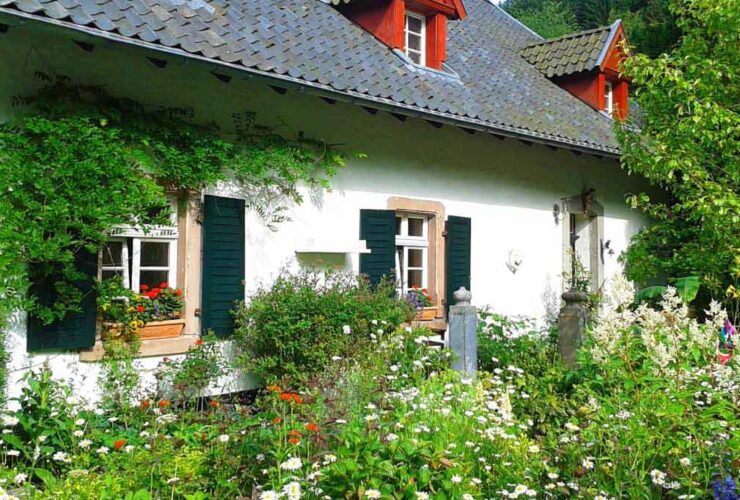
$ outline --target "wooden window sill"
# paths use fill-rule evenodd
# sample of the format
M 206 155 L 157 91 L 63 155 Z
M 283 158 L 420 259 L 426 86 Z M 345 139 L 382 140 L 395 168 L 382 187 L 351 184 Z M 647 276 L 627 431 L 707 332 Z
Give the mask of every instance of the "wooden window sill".
M 437 318 L 432 320 L 428 320 L 416 321 L 418 320 L 411 321 L 410 326 L 415 327 L 424 327 L 436 332 L 442 332 L 446 331 L 447 327 L 447 323 L 445 319 L 441 318 Z
M 152 339 L 141 340 L 141 345 L 136 358 L 182 354 L 188 352 L 195 344 L 199 337 L 196 335 L 180 335 L 182 336 L 172 338 Z M 81 362 L 95 362 L 99 361 L 103 358 L 105 353 L 102 340 L 98 339 L 92 348 L 81 350 L 79 358 Z

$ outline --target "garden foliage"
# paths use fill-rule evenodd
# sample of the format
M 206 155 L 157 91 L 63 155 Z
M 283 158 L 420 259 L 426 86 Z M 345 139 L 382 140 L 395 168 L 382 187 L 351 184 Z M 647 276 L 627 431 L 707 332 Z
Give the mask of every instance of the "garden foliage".
M 355 334 L 353 348 L 327 361 L 303 384 L 307 374 L 268 386 L 253 406 L 242 406 L 238 401 L 212 400 L 196 411 L 193 405 L 161 395 L 143 396 L 133 404 L 94 406 L 75 400 L 45 372 L 29 377 L 17 412 L 5 415 L 0 472 L 3 488 L 16 495 L 33 495 L 37 498 L 258 498 L 263 500 L 310 498 L 398 499 L 557 498 L 737 498 L 739 436 L 737 425 L 740 384 L 737 358 L 722 366 L 716 359 L 716 327 L 725 316 L 716 304 L 710 311 L 713 323 L 697 324 L 673 289 L 669 288 L 658 311 L 644 304 L 634 307 L 632 286 L 621 281 L 611 286 L 604 319 L 593 328 L 575 371 L 567 371 L 558 362 L 550 332 L 539 332 L 532 322 L 483 312 L 479 334 L 481 371 L 468 379 L 449 369 L 450 352 L 426 346 L 427 329 L 392 328 L 391 316 L 362 317 L 350 286 L 345 306 L 330 306 L 331 318 L 341 312 L 374 329 Z M 189 367 L 172 364 L 183 382 L 208 363 L 208 351 L 194 354 Z M 311 312 L 320 297 L 308 295 Z M 305 336 L 306 346 L 313 346 L 314 336 Z M 346 336 L 341 324 L 333 336 Z M 291 295 L 291 308 L 302 304 Z

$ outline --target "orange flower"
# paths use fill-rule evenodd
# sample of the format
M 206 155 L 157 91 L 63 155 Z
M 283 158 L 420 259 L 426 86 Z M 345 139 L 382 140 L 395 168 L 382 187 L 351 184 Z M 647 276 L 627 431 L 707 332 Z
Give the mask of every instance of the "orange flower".
M 280 392 L 281 390 L 281 388 L 277 385 L 268 385 L 267 388 L 270 391 L 276 392 Z
M 199 346 L 203 344 L 203 340 L 199 338 L 195 341 L 195 345 Z
M 175 295 L 180 296 L 182 295 L 182 290 L 178 289 L 175 290 Z
M 218 401 L 212 400 L 210 401 L 209 402 L 209 406 L 211 406 L 213 408 L 218 408 L 220 405 Z
M 293 395 L 290 393 L 281 393 L 278 398 L 284 401 L 290 401 L 293 399 Z
M 301 440 L 300 439 L 296 437 L 293 437 L 288 440 L 290 444 L 297 445 L 299 444 Z
M 275 424 L 279 424 L 281 422 L 281 418 L 280 417 L 276 417 L 273 419 L 273 423 Z
M 295 403 L 298 404 L 302 404 L 303 402 L 302 398 L 297 394 L 292 394 L 292 398 Z
M 308 431 L 316 433 L 319 430 L 317 424 L 313 423 L 310 423 L 305 426 L 305 427 Z
M 150 403 L 149 399 L 145 399 L 141 401 L 139 406 L 142 411 L 146 410 L 150 405 Z
M 301 434 L 302 433 L 298 430 L 295 429 L 288 432 L 288 435 L 294 437 L 299 437 Z
M 114 447 L 118 450 L 122 449 L 125 445 L 126 444 L 126 440 L 124 439 L 119 439 L 114 442 Z
M 161 408 L 165 408 L 171 405 L 170 401 L 166 400 L 161 400 L 158 402 L 158 406 Z

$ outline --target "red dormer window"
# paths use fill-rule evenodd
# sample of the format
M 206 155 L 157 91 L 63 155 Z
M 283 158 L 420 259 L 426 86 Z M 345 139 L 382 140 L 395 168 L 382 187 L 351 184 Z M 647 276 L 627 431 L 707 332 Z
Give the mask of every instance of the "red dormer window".
M 344 4 L 339 7 L 341 12 L 375 36 L 389 47 L 403 52 L 413 64 L 440 70 L 446 57 L 446 24 L 448 19 L 462 19 L 467 15 L 460 0 L 349 0 L 349 4 Z

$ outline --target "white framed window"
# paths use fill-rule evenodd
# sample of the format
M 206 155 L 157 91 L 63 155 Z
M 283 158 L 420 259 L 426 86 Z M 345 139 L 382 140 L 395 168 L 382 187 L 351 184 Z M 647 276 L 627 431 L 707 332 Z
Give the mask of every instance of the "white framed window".
M 397 293 L 401 296 L 405 296 L 410 289 L 416 287 L 426 289 L 428 276 L 428 253 L 429 249 L 428 232 L 428 218 L 422 215 L 408 214 L 398 214 L 396 218 L 396 273 Z
M 613 87 L 611 82 L 607 81 L 606 80 L 604 90 L 604 109 L 610 116 L 613 111 Z
M 173 205 L 171 225 L 148 228 L 145 232 L 142 228 L 131 226 L 117 226 L 111 233 L 111 237 L 101 251 L 101 280 L 109 279 L 115 276 L 121 276 L 123 285 L 135 292 L 140 292 L 143 284 L 150 290 L 157 287 L 165 281 L 172 287 L 177 287 L 177 248 L 178 240 L 177 217 L 173 199 Z
M 421 65 L 425 65 L 426 53 L 426 18 L 422 15 L 407 11 L 405 13 L 404 38 L 404 50 L 406 55 L 415 63 Z

